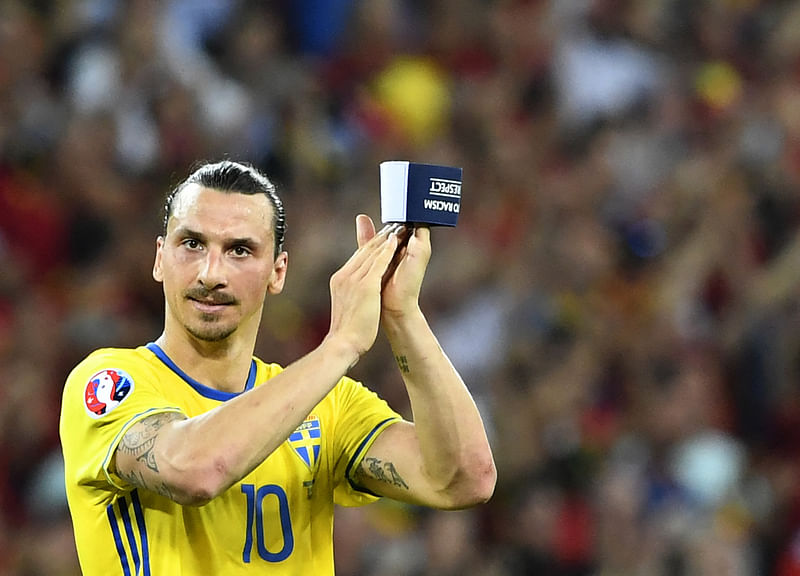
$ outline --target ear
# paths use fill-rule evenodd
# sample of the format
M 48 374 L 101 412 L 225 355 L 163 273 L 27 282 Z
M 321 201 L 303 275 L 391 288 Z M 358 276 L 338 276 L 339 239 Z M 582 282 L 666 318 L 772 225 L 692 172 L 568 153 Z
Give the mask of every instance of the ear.
M 162 254 L 162 251 L 164 243 L 164 236 L 158 236 L 156 243 L 156 251 L 154 264 L 152 274 L 153 278 L 158 282 L 163 282 Z
M 268 293 L 273 295 L 278 294 L 282 291 L 284 285 L 288 264 L 288 253 L 284 250 L 275 259 L 267 288 Z

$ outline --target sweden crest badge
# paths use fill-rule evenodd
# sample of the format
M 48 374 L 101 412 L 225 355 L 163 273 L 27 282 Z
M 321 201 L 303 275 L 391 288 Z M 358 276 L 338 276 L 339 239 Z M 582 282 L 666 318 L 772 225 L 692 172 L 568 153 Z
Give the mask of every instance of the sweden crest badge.
M 318 417 L 312 414 L 308 416 L 300 426 L 289 436 L 288 441 L 290 445 L 295 452 L 312 471 L 316 469 L 318 464 L 321 446 L 321 425 Z

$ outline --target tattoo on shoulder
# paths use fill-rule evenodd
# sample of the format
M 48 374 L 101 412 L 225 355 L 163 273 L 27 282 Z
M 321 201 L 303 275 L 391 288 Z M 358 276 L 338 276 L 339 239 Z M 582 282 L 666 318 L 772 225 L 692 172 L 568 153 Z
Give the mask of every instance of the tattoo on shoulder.
M 409 373 L 410 370 L 407 358 L 405 355 L 396 355 L 395 358 L 399 368 L 403 373 Z
M 156 414 L 146 418 L 135 424 L 126 432 L 117 448 L 118 452 L 132 455 L 137 462 L 141 462 L 147 469 L 157 474 L 159 470 L 154 448 L 160 429 L 170 422 L 187 419 L 185 415 L 175 412 L 166 412 Z M 172 494 L 168 487 L 163 483 L 147 481 L 142 470 L 133 469 L 128 472 L 117 470 L 119 475 L 133 484 L 153 491 L 170 498 Z
M 408 485 L 398 472 L 396 468 L 392 462 L 385 462 L 377 458 L 366 457 L 356 471 L 357 478 L 370 477 L 379 481 L 407 490 L 409 489 Z

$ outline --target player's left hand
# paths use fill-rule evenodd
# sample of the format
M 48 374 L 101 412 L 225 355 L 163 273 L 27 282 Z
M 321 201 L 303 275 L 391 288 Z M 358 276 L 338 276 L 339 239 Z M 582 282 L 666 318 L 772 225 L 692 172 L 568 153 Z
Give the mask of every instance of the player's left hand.
M 382 315 L 398 317 L 418 310 L 421 287 L 431 254 L 430 229 L 424 226 L 411 227 L 405 224 L 398 232 L 399 242 L 397 251 L 383 278 L 383 283 L 381 303 Z M 362 214 L 357 217 L 357 240 L 360 247 L 376 234 L 374 224 L 368 216 Z

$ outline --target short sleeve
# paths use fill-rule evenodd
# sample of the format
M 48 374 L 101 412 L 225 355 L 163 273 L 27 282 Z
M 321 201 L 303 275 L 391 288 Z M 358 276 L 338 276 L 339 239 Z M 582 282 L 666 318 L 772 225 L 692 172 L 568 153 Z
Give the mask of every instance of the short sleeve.
M 70 372 L 63 390 L 60 431 L 67 483 L 82 484 L 124 492 L 132 487 L 109 469 L 115 449 L 128 428 L 141 419 L 160 412 L 182 412 L 180 408 L 166 400 L 160 392 L 156 375 L 133 350 L 106 350 L 96 351 Z
M 334 472 L 336 483 L 334 499 L 337 504 L 348 506 L 356 506 L 374 501 L 379 497 L 365 491 L 351 482 L 351 475 L 380 433 L 392 424 L 403 419 L 383 399 L 360 383 L 349 378 L 343 378 L 334 390 L 334 398 L 336 413 L 336 419 L 334 435 L 334 450 L 338 456 Z

